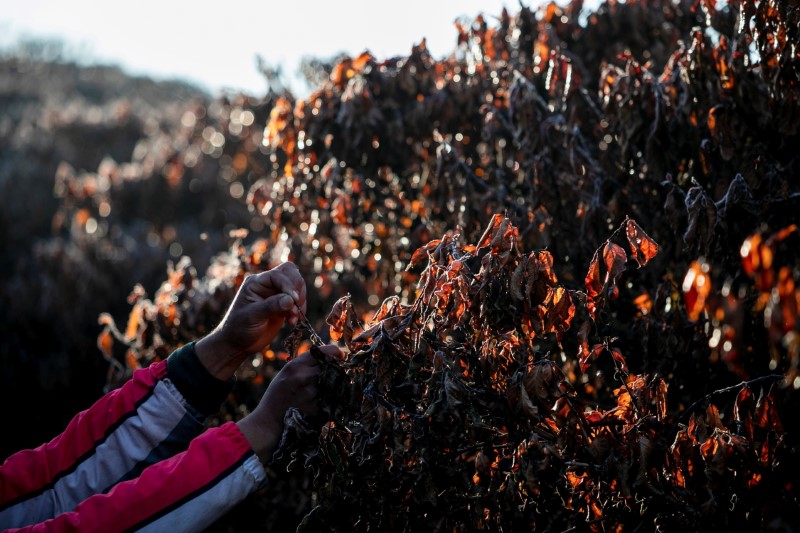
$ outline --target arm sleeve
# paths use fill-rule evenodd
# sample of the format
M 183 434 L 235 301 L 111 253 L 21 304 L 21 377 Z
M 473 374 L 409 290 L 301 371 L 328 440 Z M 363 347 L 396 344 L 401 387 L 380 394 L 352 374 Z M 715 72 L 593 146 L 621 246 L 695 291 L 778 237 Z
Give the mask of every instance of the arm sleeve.
M 199 531 L 207 527 L 251 493 L 262 486 L 266 479 L 266 473 L 243 435 L 234 423 L 230 422 L 208 431 L 192 441 L 187 451 L 145 469 L 140 477 L 116 485 L 106 494 L 96 495 L 82 502 L 71 512 L 65 513 L 39 524 L 11 531 L 38 532 L 51 532 L 109 533 L 125 531 L 147 531 L 154 532 L 169 531 L 173 533 Z
M 174 353 L 166 360 L 137 371 L 124 386 L 105 395 L 87 410 L 76 415 L 61 435 L 36 449 L 22 451 L 8 458 L 0 468 L 0 529 L 37 523 L 73 510 L 82 501 L 93 495 L 106 492 L 117 483 L 137 477 L 146 467 L 186 449 L 188 443 L 202 431 L 205 417 L 223 402 L 233 384 L 221 382 L 206 372 L 194 353 L 194 345 L 190 343 Z

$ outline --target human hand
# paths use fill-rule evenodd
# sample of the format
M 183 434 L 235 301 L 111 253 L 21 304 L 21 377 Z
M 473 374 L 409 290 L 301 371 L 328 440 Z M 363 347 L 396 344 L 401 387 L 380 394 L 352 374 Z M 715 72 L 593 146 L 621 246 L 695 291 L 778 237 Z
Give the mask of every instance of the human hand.
M 246 357 L 263 349 L 273 340 L 287 319 L 294 326 L 306 309 L 306 289 L 305 282 L 294 264 L 286 262 L 271 270 L 248 276 L 244 281 L 221 322 L 213 332 L 196 343 L 195 348 L 196 353 L 201 362 L 210 373 L 223 381 L 231 378 Z
M 317 401 L 317 386 L 320 368 L 317 361 L 310 353 L 306 352 L 289 362 L 273 379 L 259 404 L 253 412 L 238 422 L 238 426 L 256 453 L 263 460 L 270 458 L 283 432 L 284 417 L 288 409 L 292 407 L 299 409 L 305 416 L 313 417 L 319 414 L 319 407 Z M 318 348 L 324 353 L 335 358 L 341 358 L 341 352 L 336 346 L 329 345 Z

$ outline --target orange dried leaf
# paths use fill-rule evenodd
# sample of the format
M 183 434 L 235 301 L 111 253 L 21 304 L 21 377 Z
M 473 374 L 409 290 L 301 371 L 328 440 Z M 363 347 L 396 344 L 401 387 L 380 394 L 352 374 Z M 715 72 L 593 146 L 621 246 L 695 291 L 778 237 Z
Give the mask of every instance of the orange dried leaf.
M 779 242 L 784 240 L 794 233 L 797 232 L 798 228 L 796 224 L 791 224 L 791 225 L 779 231 L 774 234 L 767 240 L 766 244 L 771 247 L 772 247 Z
M 82 208 L 75 213 L 74 218 L 75 222 L 81 226 L 85 225 L 88 220 L 91 216 L 89 209 Z
M 348 295 L 339 299 L 334 305 L 325 322 L 329 325 L 331 340 L 344 342 L 347 347 L 351 348 L 352 339 L 361 332 L 363 328 L 358 320 L 356 313 L 350 301 L 350 296 Z
M 586 472 L 579 474 L 575 474 L 577 473 L 571 471 L 567 471 L 565 476 L 571 487 L 576 488 L 584 481 L 587 476 Z
M 138 370 L 141 366 L 138 361 L 138 360 L 134 351 L 129 349 L 126 353 L 126 361 L 128 368 L 132 371 Z
M 600 276 L 599 249 L 597 250 L 592 259 L 585 280 L 585 285 L 589 299 L 594 301 L 600 294 L 603 286 Z
M 374 60 L 373 56 L 369 51 L 365 51 L 352 61 L 352 67 L 355 71 L 362 72 L 367 65 Z
M 647 264 L 658 252 L 658 244 L 648 236 L 636 222 L 632 219 L 627 219 L 626 224 L 626 236 L 632 250 L 634 258 L 641 267 Z
M 489 225 L 479 240 L 477 246 L 477 251 L 489 245 L 492 241 L 500 229 L 505 217 L 499 214 L 495 214 L 492 219 Z
M 579 329 L 577 334 L 579 345 L 578 358 L 581 371 L 585 373 L 589 366 L 593 353 L 588 344 L 588 338 L 590 327 L 590 322 L 584 322 Z
M 751 276 L 761 267 L 761 263 L 759 251 L 762 245 L 762 239 L 761 235 L 757 234 L 746 239 L 740 249 L 740 254 L 742 258 L 743 269 L 747 274 Z
M 642 314 L 645 315 L 649 314 L 652 310 L 653 303 L 652 300 L 647 292 L 645 292 L 634 298 L 633 303 Z
M 667 397 L 668 385 L 663 379 L 659 378 L 656 388 L 656 397 L 657 419 L 661 421 L 665 420 L 667 416 Z
M 697 320 L 706 307 L 706 301 L 711 291 L 711 280 L 709 274 L 710 269 L 708 263 L 695 261 L 691 265 L 684 279 L 682 287 L 688 318 L 693 321 Z
M 619 364 L 619 368 L 624 372 L 628 372 L 628 368 L 627 363 L 624 357 L 621 352 L 616 348 L 611 348 L 610 352 L 611 352 L 613 358 L 616 363 Z
M 627 259 L 627 255 L 622 247 L 611 242 L 607 242 L 603 251 L 603 258 L 606 269 L 605 285 L 613 284 L 617 277 L 623 272 Z
M 607 240 L 602 250 L 602 263 L 600 259 L 600 248 L 596 250 L 585 278 L 585 284 L 587 292 L 587 306 L 591 317 L 595 319 L 598 311 L 602 306 L 604 299 L 609 298 L 613 299 L 617 295 L 616 279 L 624 270 L 627 259 L 627 255 L 622 247 Z
M 125 338 L 128 340 L 132 340 L 135 339 L 139 330 L 139 327 L 142 322 L 142 309 L 141 305 L 137 304 L 133 308 L 130 313 L 125 334 Z
M 347 314 L 347 304 L 350 298 L 346 296 L 341 298 L 335 303 L 327 317 L 326 322 L 329 326 L 331 339 L 335 341 L 339 341 L 343 338 Z
M 103 330 L 98 337 L 97 344 L 98 347 L 106 359 L 111 359 L 112 355 L 113 343 L 113 336 L 110 331 L 108 326 L 103 329 Z
M 407 267 L 406 266 L 406 270 L 409 270 L 417 266 L 428 257 L 429 252 L 437 247 L 440 243 L 442 239 L 435 239 L 428 242 L 428 243 L 414 251 Z

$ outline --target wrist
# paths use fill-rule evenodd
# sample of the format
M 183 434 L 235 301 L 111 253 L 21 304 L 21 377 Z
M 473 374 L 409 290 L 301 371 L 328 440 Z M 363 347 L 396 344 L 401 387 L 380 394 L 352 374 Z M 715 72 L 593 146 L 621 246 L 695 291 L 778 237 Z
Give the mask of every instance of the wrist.
M 271 459 L 279 440 L 283 426 L 276 426 L 275 424 L 265 423 L 252 414 L 250 414 L 237 422 L 237 426 L 244 436 L 257 456 L 264 465 L 268 465 Z
M 216 330 L 195 343 L 195 351 L 199 360 L 209 373 L 218 379 L 226 381 L 232 378 L 240 365 L 244 358 L 240 356 L 234 348 L 222 338 L 218 330 Z
M 221 405 L 233 387 L 234 379 L 219 379 L 204 366 L 197 354 L 195 341 L 181 347 L 171 354 L 167 360 L 167 377 L 190 406 L 199 411 L 201 415 L 208 416 L 218 411 Z

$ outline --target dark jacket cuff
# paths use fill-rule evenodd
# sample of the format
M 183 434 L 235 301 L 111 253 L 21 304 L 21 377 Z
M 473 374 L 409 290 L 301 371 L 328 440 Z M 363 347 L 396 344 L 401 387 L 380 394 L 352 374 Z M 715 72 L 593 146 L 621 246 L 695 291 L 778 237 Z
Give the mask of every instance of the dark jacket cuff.
M 167 361 L 167 376 L 190 405 L 205 416 L 216 413 L 231 391 L 235 382 L 234 378 L 228 381 L 222 381 L 211 375 L 198 359 L 195 350 L 195 342 L 191 342 L 178 349 L 170 355 Z

